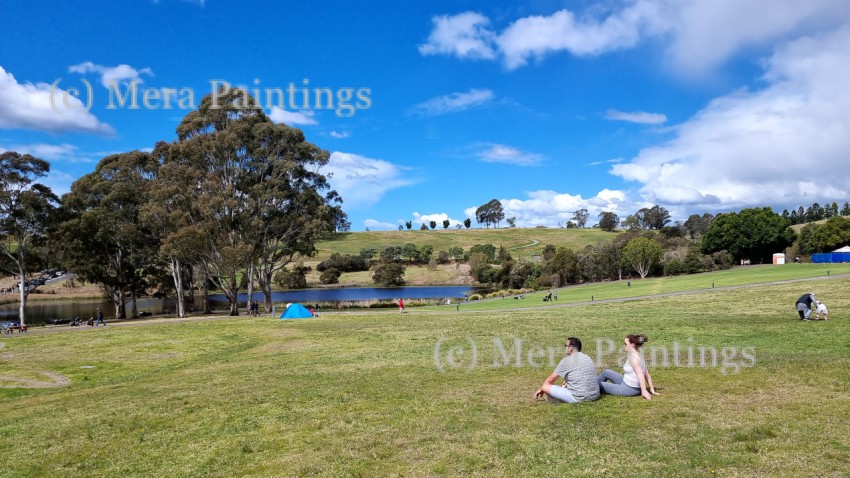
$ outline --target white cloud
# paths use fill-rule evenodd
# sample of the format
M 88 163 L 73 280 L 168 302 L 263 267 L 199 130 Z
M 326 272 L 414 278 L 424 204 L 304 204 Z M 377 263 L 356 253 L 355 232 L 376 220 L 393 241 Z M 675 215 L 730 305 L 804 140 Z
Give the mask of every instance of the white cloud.
M 355 154 L 339 152 L 333 152 L 326 168 L 328 173 L 332 173 L 329 183 L 340 195 L 344 201 L 344 208 L 365 208 L 378 202 L 387 191 L 412 184 L 414 180 L 402 178 L 402 168 L 387 161 L 369 158 Z
M 69 66 L 69 72 L 84 74 L 91 72 L 100 74 L 101 78 L 100 80 L 102 85 L 107 88 L 136 81 L 142 84 L 141 74 L 153 76 L 153 71 L 149 68 L 143 68 L 138 70 L 130 65 L 122 64 L 113 67 L 101 66 L 88 61 L 75 65 Z
M 432 98 L 424 102 L 414 106 L 414 110 L 421 114 L 428 116 L 433 116 L 462 111 L 489 103 L 495 98 L 493 91 L 486 89 L 471 89 L 466 92 L 458 92 L 438 97 Z
M 316 112 L 312 111 L 289 111 L 273 105 L 270 112 L 269 117 L 274 123 L 284 123 L 288 125 L 316 125 L 318 123 L 314 117 Z
M 380 221 L 372 219 L 366 219 L 364 222 L 364 226 L 371 230 L 397 230 L 400 224 L 394 224 Z
M 644 112 L 640 111 L 636 112 L 622 112 L 615 109 L 609 109 L 605 115 L 605 119 L 623 121 L 641 124 L 662 124 L 666 122 L 668 118 L 664 114 Z
M 548 190 L 531 191 L 526 193 L 528 197 L 524 199 L 511 198 L 507 199 L 500 199 L 506 218 L 516 217 L 518 227 L 534 227 L 540 225 L 551 227 L 565 227 L 566 223 L 572 219 L 575 211 L 586 208 L 590 214 L 587 226 L 597 223 L 599 213 L 606 211 L 617 213 L 622 219 L 648 204 L 632 202 L 623 191 L 604 189 L 595 196 L 587 199 L 579 195 L 574 195 Z M 478 206 L 466 208 L 464 213 L 475 222 L 475 212 Z
M 517 19 L 499 33 L 489 29 L 489 19 L 478 13 L 468 12 L 453 16 L 436 17 L 428 43 L 420 47 L 421 54 L 440 54 L 501 61 L 509 70 L 526 65 L 530 59 L 540 59 L 557 52 L 567 52 L 576 56 L 594 56 L 613 51 L 633 48 L 646 38 L 660 38 L 665 45 L 667 56 L 679 71 L 689 74 L 703 74 L 745 49 L 762 46 L 801 32 L 833 28 L 850 19 L 850 4 L 844 0 L 814 0 L 803 2 L 783 2 L 779 7 L 774 0 L 633 0 L 615 2 L 610 10 L 596 5 L 581 13 L 563 9 L 546 16 L 536 15 Z
M 846 86 L 846 78 L 850 77 L 850 30 L 849 26 L 826 34 L 798 39 L 781 46 L 765 64 L 764 87 L 758 91 L 741 90 L 715 100 L 687 121 L 674 129 L 676 137 L 665 144 L 645 149 L 629 162 L 613 166 L 611 172 L 625 179 L 642 183 L 641 192 L 648 201 L 666 205 L 679 205 L 698 211 L 726 209 L 765 205 L 788 206 L 838 200 L 850 196 L 850 171 L 847 167 L 847 153 L 850 149 L 850 91 Z
M 331 137 L 339 139 L 344 139 L 350 137 L 350 133 L 348 132 L 343 132 L 331 131 L 330 134 Z
M 13 128 L 37 130 L 58 133 L 72 131 L 89 132 L 103 134 L 114 134 L 113 127 L 101 122 L 87 110 L 83 102 L 66 91 L 45 83 L 18 83 L 14 76 L 0 66 L 0 128 Z
M 534 153 L 525 152 L 510 146 L 498 144 L 490 144 L 487 148 L 477 153 L 477 157 L 484 162 L 512 164 L 522 166 L 536 166 L 542 163 L 542 156 Z
M 456 227 L 457 224 L 462 224 L 464 220 L 461 220 L 450 218 L 448 214 L 444 213 L 421 214 L 417 212 L 413 212 L 413 224 L 418 225 L 424 223 L 428 225 L 431 221 L 435 221 L 438 225 L 439 230 L 443 228 L 442 224 L 444 220 L 450 220 L 450 228 Z
M 477 12 L 466 12 L 452 16 L 437 16 L 432 18 L 433 29 L 426 43 L 419 46 L 419 50 L 422 55 L 451 54 L 460 58 L 481 59 L 492 59 L 496 57 L 491 45 L 494 34 L 488 29 L 489 19 Z

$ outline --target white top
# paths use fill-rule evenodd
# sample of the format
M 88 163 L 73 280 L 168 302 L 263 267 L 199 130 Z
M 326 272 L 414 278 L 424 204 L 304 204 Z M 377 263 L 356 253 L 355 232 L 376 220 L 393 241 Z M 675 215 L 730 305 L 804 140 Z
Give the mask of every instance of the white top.
M 631 364 L 630 360 L 631 356 L 628 356 L 623 368 L 625 373 L 623 379 L 623 383 L 633 388 L 640 388 L 640 383 L 639 378 L 637 374 Z M 644 373 L 647 369 L 644 357 L 638 352 L 639 364 Z
M 817 308 L 816 312 L 819 314 L 824 313 L 828 313 L 827 307 L 822 303 L 820 303 L 817 307 Z

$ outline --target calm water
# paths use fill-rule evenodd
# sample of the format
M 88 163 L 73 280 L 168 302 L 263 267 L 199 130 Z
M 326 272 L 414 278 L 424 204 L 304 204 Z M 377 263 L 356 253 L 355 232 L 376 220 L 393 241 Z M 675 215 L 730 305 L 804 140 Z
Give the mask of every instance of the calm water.
M 273 292 L 272 297 L 273 303 L 301 302 L 308 303 L 402 298 L 409 299 L 428 299 L 461 298 L 478 290 L 468 286 L 437 286 L 433 287 L 368 288 L 310 289 L 305 290 Z M 85 319 L 95 316 L 98 306 L 102 309 L 106 318 L 114 317 L 114 309 L 110 301 L 96 300 L 83 300 L 81 301 L 57 301 L 29 302 L 27 306 L 27 322 L 31 324 L 43 323 L 56 319 L 70 319 L 74 317 Z M 154 314 L 175 314 L 176 308 L 174 300 L 158 299 L 139 299 L 137 310 Z M 7 304 L 0 306 L 0 322 L 16 321 L 18 317 L 18 304 Z M 213 308 L 225 308 L 229 304 L 223 294 L 212 294 L 210 297 Z M 248 298 L 247 294 L 239 294 L 240 307 L 244 307 Z M 254 300 L 263 300 L 262 293 L 255 292 Z M 196 298 L 196 302 L 200 303 L 200 298 Z

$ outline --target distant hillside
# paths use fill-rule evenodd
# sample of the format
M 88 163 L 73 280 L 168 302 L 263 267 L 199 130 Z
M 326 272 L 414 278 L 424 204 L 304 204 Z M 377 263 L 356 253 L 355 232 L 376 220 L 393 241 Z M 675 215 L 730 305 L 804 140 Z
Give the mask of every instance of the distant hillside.
M 322 260 L 334 253 L 357 254 L 363 249 L 373 248 L 379 251 L 387 247 L 413 243 L 419 248 L 426 245 L 432 245 L 435 254 L 455 246 L 460 246 L 467 252 L 471 246 L 478 244 L 492 244 L 496 247 L 504 246 L 515 259 L 522 258 L 530 259 L 535 253 L 540 253 L 546 244 L 569 247 L 575 251 L 579 251 L 588 245 L 595 245 L 601 241 L 610 240 L 618 234 L 595 229 L 529 228 L 478 228 L 476 229 L 451 229 L 387 231 L 353 232 L 336 234 L 333 239 L 317 242 L 318 256 L 314 260 Z

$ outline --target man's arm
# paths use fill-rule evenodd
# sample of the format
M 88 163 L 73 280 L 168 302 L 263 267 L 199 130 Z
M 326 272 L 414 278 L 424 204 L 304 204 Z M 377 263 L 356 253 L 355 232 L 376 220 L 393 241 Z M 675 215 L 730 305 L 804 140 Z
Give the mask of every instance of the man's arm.
M 544 393 L 548 394 L 555 382 L 560 376 L 556 373 L 552 373 L 543 383 L 540 388 L 536 391 L 534 395 L 535 399 L 541 399 Z

